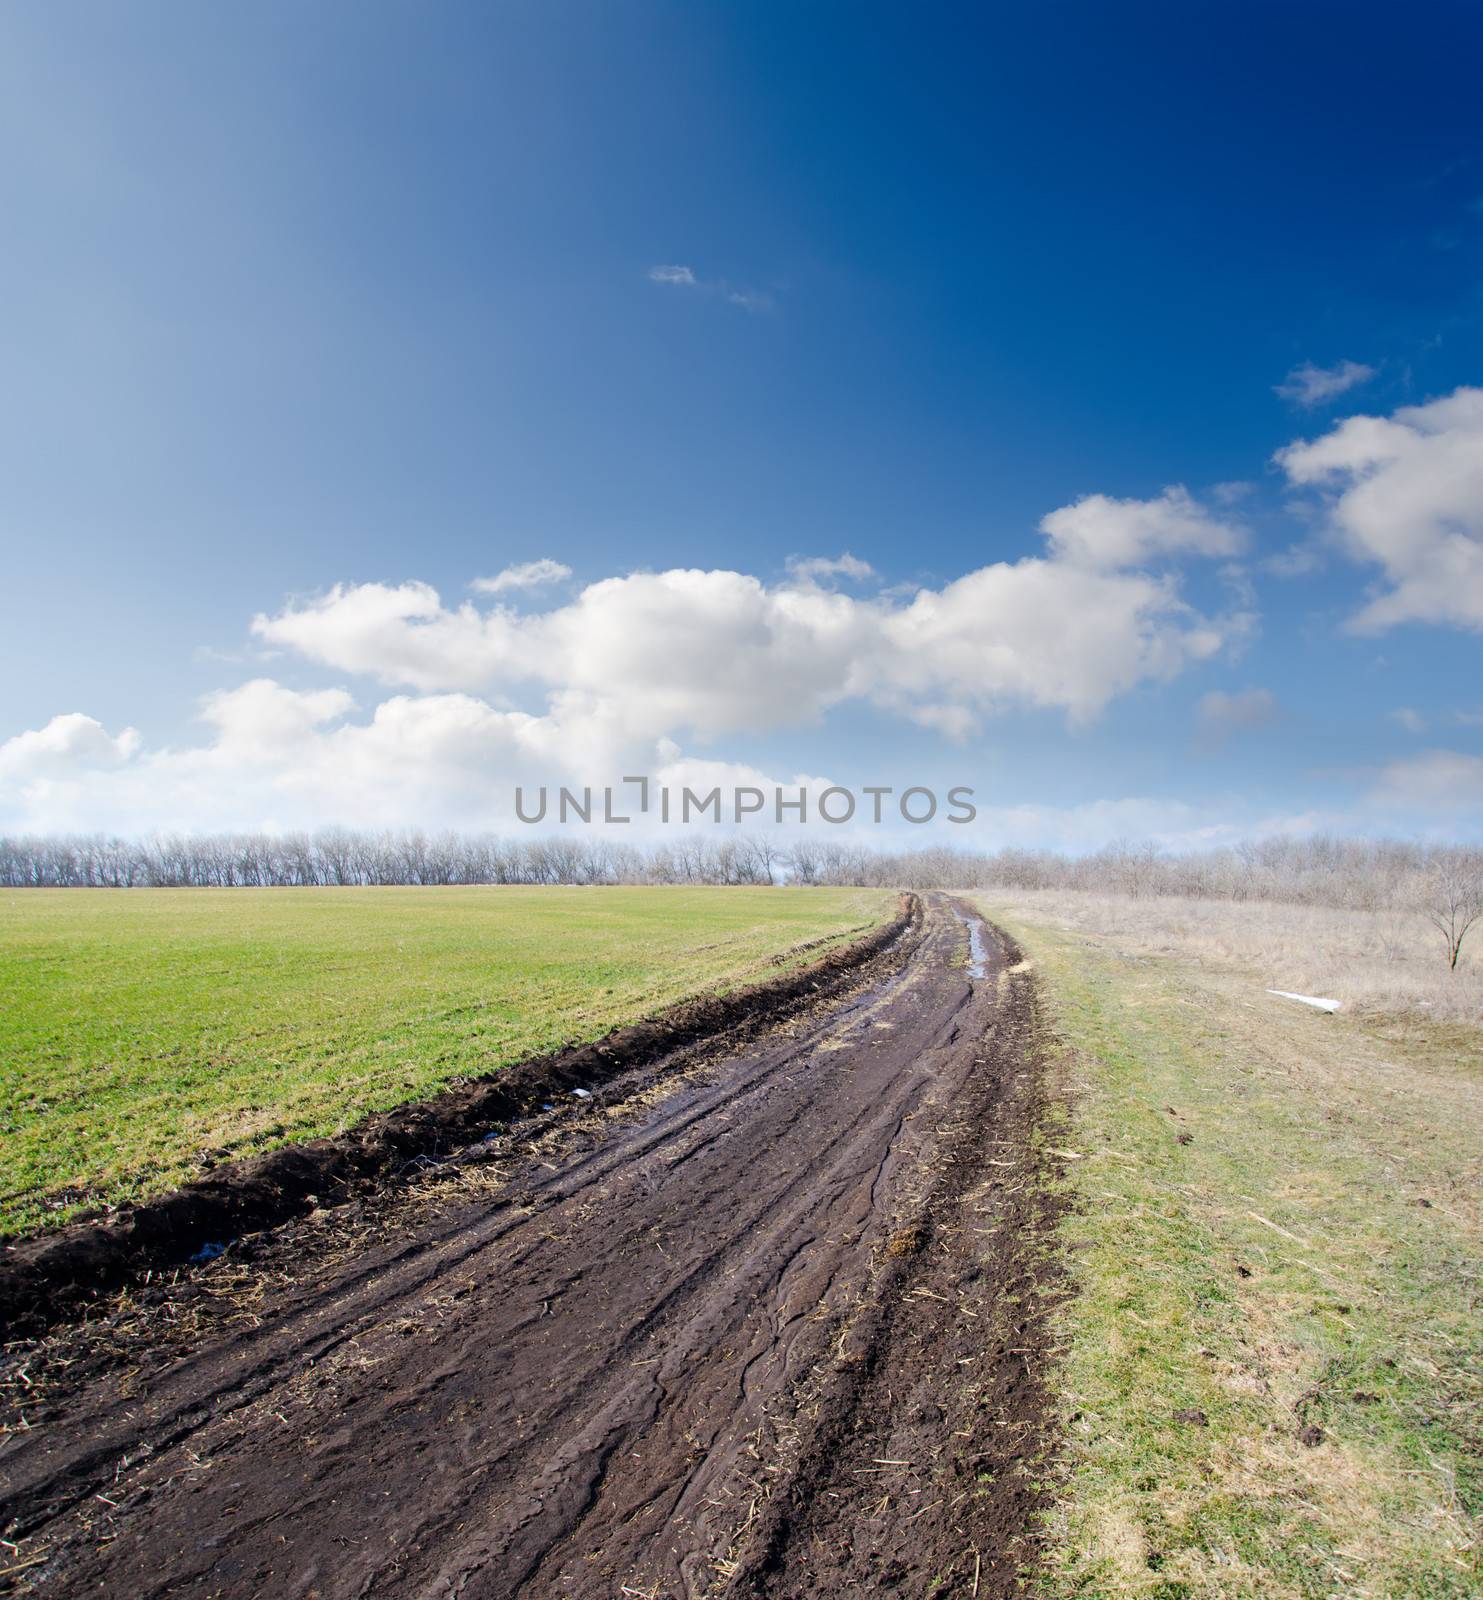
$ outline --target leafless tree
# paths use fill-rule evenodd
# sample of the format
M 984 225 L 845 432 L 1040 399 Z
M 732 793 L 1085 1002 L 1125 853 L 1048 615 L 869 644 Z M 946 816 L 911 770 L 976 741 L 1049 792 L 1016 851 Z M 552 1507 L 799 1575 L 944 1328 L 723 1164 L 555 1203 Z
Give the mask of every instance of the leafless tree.
M 988 854 L 938 846 L 898 852 L 874 850 L 857 838 L 804 838 L 784 847 L 763 828 L 750 833 L 697 833 L 642 848 L 587 834 L 515 839 L 414 831 L 374 834 L 329 828 L 316 834 L 167 835 L 136 841 L 100 836 L 0 837 L 0 888 L 254 887 L 449 884 L 730 884 L 859 885 L 919 888 L 1068 889 L 1143 898 L 1170 896 L 1328 906 L 1408 919 L 1420 907 L 1447 941 L 1449 965 L 1456 968 L 1464 937 L 1483 913 L 1483 854 L 1475 849 L 1432 850 L 1399 841 L 1275 838 L 1209 851 L 1164 854 L 1147 844 L 1124 841 L 1082 858 L 1011 848 Z
M 781 862 L 781 851 L 765 834 L 744 835 L 739 846 L 743 856 L 748 863 L 752 881 L 760 884 L 773 885 L 776 881 L 776 871 Z
M 1483 917 L 1483 853 L 1472 850 L 1450 850 L 1435 854 L 1426 880 L 1421 908 L 1429 923 L 1438 930 L 1446 944 L 1449 970 L 1456 971 L 1467 932 Z
M 797 841 L 787 852 L 784 860 L 790 872 L 792 882 L 799 885 L 808 886 L 817 884 L 820 864 L 819 845 L 807 839 Z

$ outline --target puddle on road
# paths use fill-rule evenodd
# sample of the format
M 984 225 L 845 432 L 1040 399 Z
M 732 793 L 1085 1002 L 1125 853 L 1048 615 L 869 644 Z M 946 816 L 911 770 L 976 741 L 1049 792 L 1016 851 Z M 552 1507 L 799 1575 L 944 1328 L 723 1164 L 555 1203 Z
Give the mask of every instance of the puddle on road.
M 986 978 L 988 954 L 984 936 L 984 924 L 980 918 L 966 916 L 954 905 L 953 912 L 958 921 L 968 930 L 970 946 L 970 958 L 967 970 L 970 977 L 976 979 Z

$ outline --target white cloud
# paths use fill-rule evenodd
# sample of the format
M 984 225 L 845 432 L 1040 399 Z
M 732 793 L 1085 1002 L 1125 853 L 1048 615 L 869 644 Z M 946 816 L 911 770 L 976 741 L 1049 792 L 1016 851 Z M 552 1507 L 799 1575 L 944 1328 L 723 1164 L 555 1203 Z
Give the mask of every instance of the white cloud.
M 593 782 L 722 754 L 679 747 L 818 723 L 847 702 L 964 740 L 987 718 L 1011 706 L 1049 709 L 1084 724 L 1121 693 L 1170 679 L 1242 638 L 1248 617 L 1205 618 L 1182 599 L 1174 573 L 1137 570 L 1133 563 L 1178 552 L 1225 553 L 1234 539 L 1179 490 L 1130 515 L 1125 504 L 1094 528 L 1084 515 L 1041 556 L 991 563 L 939 587 L 850 595 L 821 580 L 875 576 L 859 557 L 800 558 L 777 584 L 731 569 L 681 569 L 610 577 L 541 608 L 448 604 L 425 582 L 346 584 L 251 622 L 257 641 L 283 655 L 385 684 L 393 691 L 363 715 L 346 687 L 298 689 L 261 677 L 202 701 L 206 739 L 194 747 L 143 751 L 133 730 L 112 737 L 94 720 L 74 714 L 0 745 L 0 827 L 153 829 L 300 826 L 334 820 L 360 825 L 500 826 L 515 782 Z
M 717 297 L 748 312 L 759 313 L 771 311 L 774 305 L 773 297 L 765 291 L 733 285 L 724 279 L 708 279 L 699 277 L 690 266 L 676 264 L 662 264 L 651 267 L 647 274 L 649 281 L 658 285 L 692 290 L 701 295 Z
M 776 775 L 760 767 L 686 754 L 669 739 L 589 747 L 556 712 L 542 717 L 501 710 L 470 694 L 391 695 L 364 720 L 354 720 L 345 690 L 296 691 L 264 679 L 206 701 L 207 740 L 194 747 L 144 750 L 134 735 L 109 736 L 92 718 L 69 716 L 0 746 L 0 831 L 49 832 L 108 830 L 137 835 L 158 831 L 279 830 L 338 822 L 369 829 L 415 826 L 519 832 L 512 809 L 513 784 L 601 783 L 626 771 L 645 772 L 672 791 L 757 786 L 770 798 L 780 782 L 791 793 L 804 783 L 816 797 L 831 780 L 815 774 Z M 1384 769 L 1369 797 L 1368 812 L 1262 816 L 1232 797 L 1199 805 L 1160 796 L 1130 796 L 1077 803 L 994 805 L 980 792 L 977 822 L 945 832 L 950 843 L 991 848 L 1012 844 L 1086 850 L 1119 838 L 1152 839 L 1168 848 L 1208 847 L 1266 834 L 1418 824 L 1475 815 L 1483 799 L 1483 759 L 1450 751 L 1432 751 Z M 677 837 L 634 812 L 631 790 L 624 789 L 614 808 L 635 818 L 618 836 L 635 840 Z M 921 844 L 928 831 L 893 826 L 867 832 L 870 840 L 887 846 Z M 900 775 L 884 770 L 878 780 L 902 782 Z
M 603 722 L 635 738 L 690 734 L 702 738 L 808 724 L 845 700 L 860 700 L 962 736 L 985 714 L 1012 704 L 1058 709 L 1083 722 L 1142 681 L 1165 681 L 1240 635 L 1245 618 L 1205 619 L 1182 602 L 1173 577 L 1107 569 L 1110 551 L 1091 564 L 1033 558 L 983 567 L 939 589 L 858 599 L 818 585 L 819 566 L 806 566 L 775 587 L 736 571 L 681 569 L 611 578 L 587 586 L 569 604 L 525 615 L 445 607 L 427 584 L 338 586 L 319 599 L 253 621 L 256 636 L 328 666 L 424 691 L 545 692 L 549 712 L 569 724 Z M 865 564 L 841 557 L 829 570 L 860 575 Z M 1138 540 L 1124 540 L 1121 558 L 1138 550 Z M 1225 547 L 1200 527 L 1200 541 Z
M 974 837 L 956 841 L 971 846 L 995 849 L 1007 846 L 1056 849 L 1078 854 L 1121 841 L 1147 841 L 1170 851 L 1213 849 L 1232 846 L 1244 840 L 1356 828 L 1354 816 L 1325 813 L 1254 813 L 1235 797 L 1202 806 L 1158 795 L 1098 799 L 1068 806 L 1029 804 L 1001 807 L 981 806 L 975 826 L 961 830 Z
M 1266 558 L 1261 564 L 1264 569 L 1281 578 L 1295 578 L 1308 575 L 1323 566 L 1322 551 L 1313 543 L 1298 542 Z
M 542 558 L 534 561 L 508 566 L 492 578 L 476 578 L 468 585 L 472 591 L 493 595 L 515 590 L 522 590 L 540 587 L 566 580 L 572 576 L 572 568 L 549 558 Z
M 541 617 L 533 661 L 558 691 L 587 697 L 618 725 L 647 738 L 692 732 L 701 738 L 810 723 L 854 689 L 858 663 L 870 626 L 870 613 L 844 597 L 806 586 L 771 589 L 754 577 L 732 571 L 674 570 L 605 580 L 584 589 L 573 605 Z
M 111 741 L 91 718 L 62 719 L 0 747 L 0 828 L 34 832 L 274 829 L 339 821 L 367 827 L 394 825 L 489 827 L 506 815 L 515 774 L 572 776 L 589 751 L 568 741 L 545 719 L 499 710 L 469 695 L 392 696 L 377 706 L 367 722 L 351 722 L 352 699 L 344 689 L 300 691 L 260 678 L 202 702 L 206 741 L 186 748 L 143 750 L 133 733 Z M 75 720 L 97 732 L 71 743 L 66 760 L 39 757 L 57 723 Z
M 871 564 L 845 551 L 836 558 L 790 556 L 786 563 L 787 572 L 794 578 L 803 581 L 817 581 L 834 577 L 843 577 L 862 582 L 874 579 L 878 576 Z
M 1240 479 L 1215 483 L 1209 492 L 1218 503 L 1228 506 L 1237 504 L 1249 498 L 1255 489 L 1255 484 Z
M 1062 709 L 1077 723 L 1095 718 L 1110 700 L 1146 681 L 1169 681 L 1193 662 L 1212 658 L 1237 630 L 1232 621 L 1210 622 L 1181 603 L 1173 580 L 1144 574 L 1091 571 L 1053 561 L 1028 559 L 981 568 L 938 591 L 923 588 L 909 605 L 882 615 L 879 647 L 861 659 L 861 671 L 875 701 L 907 711 L 925 709 L 930 723 L 946 706 L 976 714 L 1014 705 Z
M 1352 416 L 1315 441 L 1299 441 L 1278 452 L 1275 459 L 1295 487 L 1314 489 L 1324 496 L 1333 529 L 1352 558 L 1380 566 L 1390 586 L 1350 620 L 1352 631 L 1371 633 L 1405 622 L 1438 622 L 1483 629 L 1483 389 L 1461 388 L 1445 398 L 1395 411 L 1392 417 Z
M 110 736 L 97 720 L 78 712 L 54 716 L 42 729 L 26 731 L 0 744 L 0 781 L 13 784 L 63 778 L 88 767 L 113 768 L 127 761 L 137 750 L 141 739 L 136 729 L 126 728 L 118 736 Z
M 1483 757 L 1442 749 L 1434 749 L 1383 767 L 1371 798 L 1380 807 L 1401 811 L 1475 815 L 1483 805 Z
M 1374 367 L 1345 359 L 1330 368 L 1321 368 L 1309 363 L 1304 363 L 1290 371 L 1283 383 L 1274 387 L 1274 393 L 1303 408 L 1311 409 L 1371 380 L 1376 375 Z
M 1044 517 L 1039 526 L 1049 539 L 1054 559 L 1092 569 L 1113 570 L 1137 566 L 1159 558 L 1185 554 L 1213 557 L 1236 555 L 1244 546 L 1244 536 L 1237 527 L 1214 517 L 1181 486 L 1170 486 L 1155 500 L 1117 499 L 1101 494 L 1089 495 Z
M 1389 714 L 1389 719 L 1409 733 L 1419 736 L 1426 731 L 1426 721 L 1415 709 L 1407 707 L 1393 709 Z
M 356 705 L 348 691 L 335 688 L 304 692 L 290 690 L 269 679 L 261 678 L 247 682 L 236 689 L 209 694 L 202 703 L 201 718 L 216 728 L 222 743 L 246 755 L 294 754 L 311 731 L 328 723 L 341 721 Z
M 1264 688 L 1250 688 L 1233 693 L 1218 690 L 1209 692 L 1200 699 L 1197 713 L 1202 732 L 1208 739 L 1223 740 L 1235 732 L 1262 727 L 1272 722 L 1277 715 L 1277 703 L 1271 692 Z
M 104 830 L 139 836 L 158 831 L 278 831 L 337 823 L 364 828 L 444 826 L 524 834 L 513 814 L 513 784 L 598 784 L 625 771 L 644 772 L 670 789 L 674 805 L 683 785 L 702 795 L 719 785 L 728 803 L 737 786 L 761 788 L 769 801 L 780 784 L 791 797 L 804 784 L 815 799 L 832 781 L 815 773 L 782 776 L 757 766 L 687 755 L 667 738 L 613 752 L 590 749 L 549 718 L 502 711 L 469 694 L 395 695 L 379 704 L 367 721 L 352 721 L 345 691 L 299 691 L 258 679 L 206 703 L 207 741 L 191 748 L 142 750 L 136 741 L 94 737 L 78 741 L 66 766 L 17 786 L 13 767 L 0 785 L 0 831 L 49 833 Z M 1333 827 L 1336 818 L 1264 817 L 1248 813 L 1237 803 L 1199 807 L 1166 797 L 1125 797 L 1072 804 L 989 805 L 980 794 L 978 820 L 938 835 L 953 844 L 993 848 L 1013 844 L 1085 850 L 1119 838 L 1152 839 L 1170 848 L 1212 846 L 1255 835 Z M 685 829 L 662 829 L 636 811 L 631 786 L 615 795 L 615 812 L 633 816 L 614 836 L 638 842 L 684 837 Z M 887 847 L 922 845 L 931 830 L 895 824 L 863 830 L 870 841 Z M 37 733 L 0 747 L 36 750 Z M 787 817 L 778 842 L 797 830 Z
M 500 675 L 521 676 L 521 620 L 500 610 L 486 615 L 469 603 L 452 610 L 443 608 L 437 591 L 423 582 L 396 584 L 337 585 L 323 595 L 272 617 L 259 614 L 251 624 L 252 633 L 269 644 L 293 650 L 318 663 L 424 690 L 466 687 L 486 683 Z

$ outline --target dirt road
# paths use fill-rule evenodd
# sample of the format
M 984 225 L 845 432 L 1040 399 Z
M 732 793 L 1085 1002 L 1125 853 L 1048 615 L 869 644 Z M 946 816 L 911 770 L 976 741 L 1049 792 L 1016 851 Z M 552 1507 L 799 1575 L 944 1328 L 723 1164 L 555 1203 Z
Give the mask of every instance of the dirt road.
M 0 1457 L 4 1579 L 22 1592 L 124 1596 L 680 1597 L 1012 1594 L 1032 1550 L 1037 1468 L 1047 1448 L 1041 1245 L 1052 1205 L 1032 1178 L 1032 1137 L 1042 1106 L 1031 977 L 1005 940 L 979 926 L 973 948 L 958 909 L 939 899 L 851 994 L 768 1033 L 740 1052 L 634 1085 L 524 1155 L 402 1199 L 384 1215 L 291 1224 L 245 1261 L 202 1273 L 183 1303 L 57 1335 L 38 1351 Z

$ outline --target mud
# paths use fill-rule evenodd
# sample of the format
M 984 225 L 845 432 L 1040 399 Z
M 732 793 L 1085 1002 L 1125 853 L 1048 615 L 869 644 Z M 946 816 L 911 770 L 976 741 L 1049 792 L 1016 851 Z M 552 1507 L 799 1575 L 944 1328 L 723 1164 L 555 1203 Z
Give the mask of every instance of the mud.
M 53 1595 L 600 1597 L 1016 1595 L 1033 1563 L 1049 1425 L 1047 1311 L 1057 1291 L 1045 1249 L 1054 1213 L 1035 1130 L 1044 1107 L 1033 978 L 1002 935 L 981 931 L 983 977 L 969 977 L 967 932 L 948 904 L 933 902 L 852 985 L 701 1061 L 630 1069 L 565 1129 L 497 1168 L 442 1171 L 384 1208 L 290 1221 L 259 1241 L 250 1262 L 227 1258 L 168 1288 L 117 1296 L 87 1324 L 14 1349 L 6 1378 L 15 1406 L 0 1454 L 0 1587 Z
M 0 1259 L 0 1326 L 7 1340 L 79 1314 L 97 1294 L 154 1268 L 218 1251 L 224 1242 L 327 1204 L 340 1204 L 414 1163 L 445 1158 L 475 1139 L 529 1117 L 553 1098 L 589 1093 L 618 1076 L 725 1038 L 735 1043 L 819 1000 L 841 992 L 892 947 L 921 914 L 914 897 L 905 897 L 895 916 L 880 927 L 803 968 L 727 994 L 699 996 L 591 1043 L 510 1067 L 367 1119 L 345 1135 L 304 1142 L 230 1164 L 156 1199 L 123 1208 L 107 1220 L 86 1220 L 5 1246 Z

